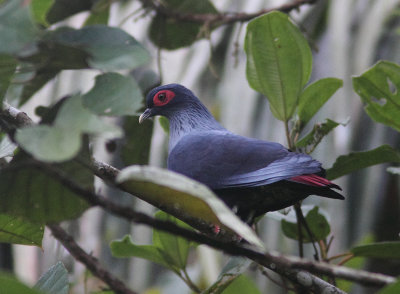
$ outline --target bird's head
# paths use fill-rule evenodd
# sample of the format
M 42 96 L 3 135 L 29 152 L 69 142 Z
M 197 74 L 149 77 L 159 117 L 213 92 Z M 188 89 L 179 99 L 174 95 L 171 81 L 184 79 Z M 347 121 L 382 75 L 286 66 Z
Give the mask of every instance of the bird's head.
M 175 113 L 179 110 L 186 109 L 193 105 L 201 104 L 197 97 L 188 89 L 181 85 L 177 84 L 168 84 L 153 89 L 147 94 L 146 99 L 146 109 L 140 117 L 138 122 L 142 123 L 146 119 L 153 116 L 159 115 L 163 115 L 169 118 L 171 114 Z

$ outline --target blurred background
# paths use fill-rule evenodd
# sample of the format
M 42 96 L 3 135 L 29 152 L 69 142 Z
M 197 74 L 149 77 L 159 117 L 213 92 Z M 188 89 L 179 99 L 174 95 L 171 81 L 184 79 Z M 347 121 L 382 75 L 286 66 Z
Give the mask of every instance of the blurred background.
M 306 5 L 289 14 L 309 40 L 314 55 L 312 81 L 326 77 L 343 78 L 344 85 L 314 118 L 314 122 L 321 122 L 328 118 L 348 124 L 335 129 L 317 148 L 312 155 L 328 169 L 338 156 L 353 151 L 369 150 L 386 143 L 399 150 L 399 134 L 391 129 L 373 122 L 364 112 L 362 103 L 352 88 L 351 77 L 362 73 L 380 59 L 400 63 L 400 0 L 321 0 L 312 5 Z M 226 128 L 238 134 L 277 142 L 286 145 L 286 140 L 283 123 L 275 119 L 270 112 L 267 100 L 249 87 L 245 75 L 246 59 L 243 46 L 247 23 L 237 23 L 220 27 L 212 32 L 209 40 L 202 39 L 187 48 L 169 51 L 159 49 L 147 38 L 151 17 L 141 11 L 141 1 L 125 0 L 112 3 L 109 25 L 121 27 L 141 42 L 152 53 L 153 61 L 149 66 L 133 73 L 138 80 L 159 77 L 162 84 L 180 83 L 193 90 Z M 380 165 L 351 174 L 336 181 L 344 189 L 345 201 L 334 201 L 310 196 L 305 202 L 319 205 L 327 214 L 331 224 L 331 232 L 334 237 L 331 254 L 342 253 L 351 246 L 372 238 L 376 241 L 389 240 L 398 240 L 400 228 L 399 177 L 386 172 L 387 165 Z M 117 259 L 110 257 L 109 242 L 121 238 L 129 232 L 136 244 L 151 244 L 152 230 L 143 226 L 131 225 L 98 209 L 89 209 L 78 221 L 69 224 L 69 230 L 77 239 L 82 247 L 91 252 L 115 274 L 125 280 L 131 288 L 140 293 L 177 293 L 190 293 L 188 287 L 171 273 L 158 266 L 140 259 Z M 72 274 L 72 293 L 85 293 L 85 283 L 97 283 L 81 265 L 73 261 L 65 250 L 47 232 L 42 250 L 25 246 L 13 245 L 13 264 L 18 277 L 32 285 L 46 269 L 62 259 Z M 53 81 L 37 93 L 23 109 L 33 118 L 38 99 L 44 105 L 52 103 L 58 98 L 75 91 L 87 92 L 93 85 L 97 71 L 86 70 L 74 71 L 70 70 L 63 72 Z M 191 254 L 189 272 L 193 279 L 206 285 L 214 282 L 228 257 L 205 246 L 200 246 Z M 259 225 L 259 233 L 268 249 L 277 249 L 283 253 L 297 254 L 297 243 L 283 236 L 279 221 L 265 216 Z M 158 119 L 154 119 L 153 131 L 150 151 L 134 163 L 166 167 L 167 136 Z M 273 8 L 288 2 L 280 0 L 213 0 L 213 4 L 219 11 L 254 12 L 263 8 Z M 154 213 L 154 208 L 129 195 L 119 194 L 98 182 L 97 189 L 101 193 L 149 214 Z M 94 147 L 96 159 L 111 163 L 119 168 L 123 167 L 119 146 L 124 143 L 117 142 L 117 151 L 112 153 L 106 151 L 104 142 L 98 142 Z M 262 293 L 284 293 L 285 291 L 255 270 L 250 270 L 248 274 L 257 284 Z M 363 265 L 371 270 L 400 275 L 400 264 L 396 261 L 383 263 L 377 262 Z M 63 24 L 79 28 L 87 17 L 88 13 L 81 13 L 66 20 Z M 354 286 L 351 293 L 368 293 L 374 290 Z M 312 255 L 310 248 L 306 247 L 308 256 Z

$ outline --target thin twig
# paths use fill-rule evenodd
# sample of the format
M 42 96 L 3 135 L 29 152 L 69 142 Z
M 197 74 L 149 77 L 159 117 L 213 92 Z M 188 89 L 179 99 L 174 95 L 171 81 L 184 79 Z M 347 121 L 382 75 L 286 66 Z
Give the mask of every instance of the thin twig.
M 186 270 L 187 269 L 183 269 L 182 271 L 184 276 L 181 276 L 181 277 L 193 292 L 197 293 L 201 293 L 202 292 L 197 286 L 191 279 Z
M 71 236 L 57 224 L 46 225 L 50 229 L 53 236 L 62 243 L 62 244 L 70 253 L 74 258 L 84 264 L 90 271 L 94 275 L 107 284 L 115 293 L 122 294 L 137 294 L 131 290 L 120 280 L 112 275 L 111 273 L 101 266 L 97 259 L 91 255 L 87 254 L 75 241 L 72 236 Z
M 246 22 L 254 18 L 272 11 L 279 11 L 287 13 L 293 10 L 297 9 L 301 6 L 308 4 L 313 4 L 319 0 L 295 0 L 291 2 L 274 8 L 262 9 L 256 12 L 252 13 L 236 12 L 210 13 L 204 14 L 184 13 L 178 12 L 165 6 L 161 4 L 157 4 L 152 1 L 146 0 L 140 0 L 144 6 L 149 7 L 154 10 L 159 14 L 169 18 L 172 18 L 178 20 L 191 22 L 203 24 L 208 22 L 213 28 L 221 26 L 238 22 Z

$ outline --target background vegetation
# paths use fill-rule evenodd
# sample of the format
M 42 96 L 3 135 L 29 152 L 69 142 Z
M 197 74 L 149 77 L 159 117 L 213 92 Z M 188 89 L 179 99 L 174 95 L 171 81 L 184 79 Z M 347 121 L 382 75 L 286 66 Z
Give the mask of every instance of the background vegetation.
M 397 278 L 400 272 L 399 213 L 399 133 L 400 127 L 399 0 L 375 1 L 369 0 L 227 1 L 167 0 L 162 1 L 60 0 L 1 0 L 0 8 L 0 99 L 3 104 L 0 114 L 0 242 L 0 293 L 146 293 L 323 293 L 375 293 L 399 293 Z M 138 126 L 138 115 L 143 109 L 143 95 L 153 86 L 177 81 L 192 89 L 227 128 L 239 134 L 280 142 L 295 150 L 310 153 L 327 167 L 328 176 L 343 187 L 346 201 L 333 201 L 311 197 L 293 209 L 268 214 L 259 222 L 256 235 L 223 206 L 205 187 L 159 168 L 165 166 L 168 129 L 165 120 L 157 119 Z M 217 237 L 210 232 L 210 224 L 220 224 L 224 230 Z M 249 242 L 249 247 L 234 241 L 237 233 Z M 157 207 L 188 223 L 191 227 L 164 212 L 156 212 Z

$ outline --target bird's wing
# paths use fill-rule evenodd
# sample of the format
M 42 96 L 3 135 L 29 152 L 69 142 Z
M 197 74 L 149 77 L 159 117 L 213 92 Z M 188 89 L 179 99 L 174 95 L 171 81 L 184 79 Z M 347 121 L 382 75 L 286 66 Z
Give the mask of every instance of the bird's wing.
M 208 131 L 194 133 L 184 136 L 175 146 L 170 152 L 168 159 L 168 168 L 172 170 L 187 176 L 203 183 L 214 189 L 219 189 L 233 187 L 244 187 L 259 186 L 269 184 L 301 175 L 317 173 L 322 170 L 320 163 L 309 156 L 305 154 L 290 152 L 280 144 L 243 137 L 224 131 Z

